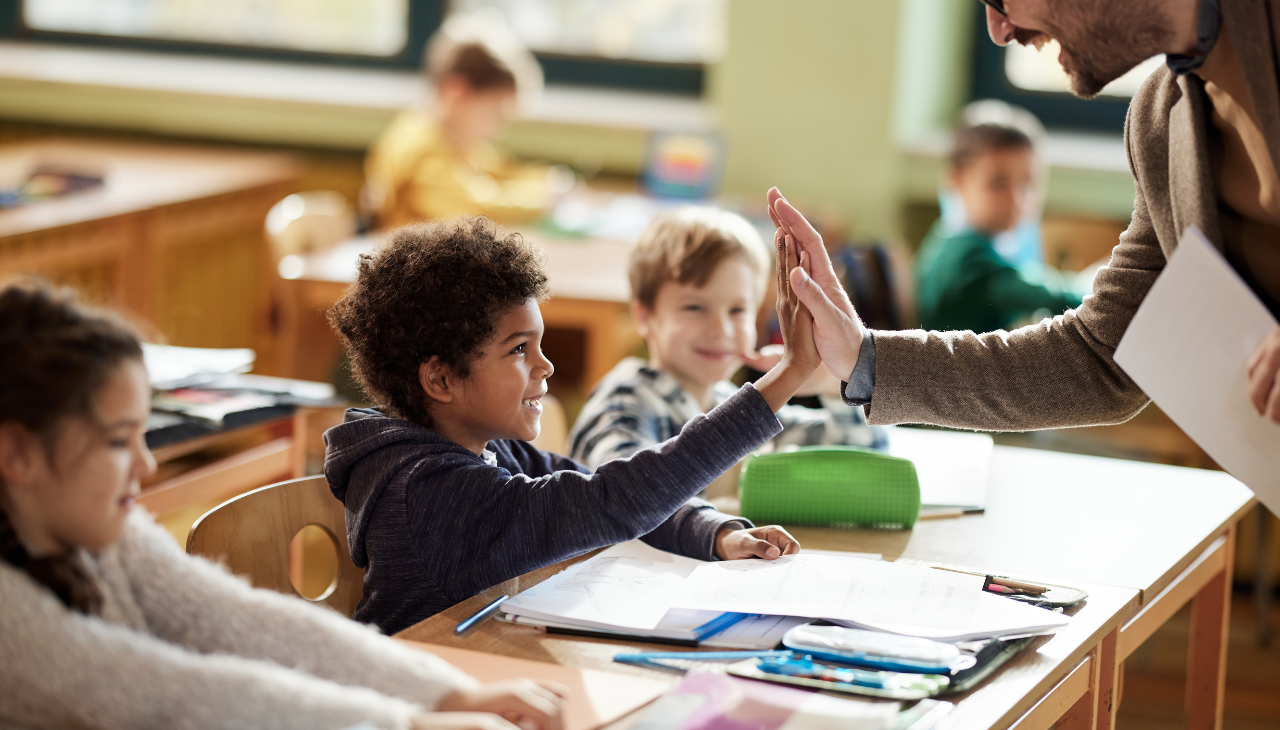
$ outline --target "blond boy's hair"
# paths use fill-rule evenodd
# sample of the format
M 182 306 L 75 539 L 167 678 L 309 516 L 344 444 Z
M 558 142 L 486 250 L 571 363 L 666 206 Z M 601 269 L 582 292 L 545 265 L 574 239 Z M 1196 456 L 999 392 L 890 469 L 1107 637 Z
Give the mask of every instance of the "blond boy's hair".
M 669 281 L 704 286 L 720 263 L 735 256 L 741 256 L 758 274 L 759 285 L 756 295 L 761 296 L 767 283 L 772 258 L 755 228 L 739 215 L 711 207 L 686 207 L 655 219 L 641 236 L 630 257 L 629 275 L 633 299 L 651 310 L 660 287 Z

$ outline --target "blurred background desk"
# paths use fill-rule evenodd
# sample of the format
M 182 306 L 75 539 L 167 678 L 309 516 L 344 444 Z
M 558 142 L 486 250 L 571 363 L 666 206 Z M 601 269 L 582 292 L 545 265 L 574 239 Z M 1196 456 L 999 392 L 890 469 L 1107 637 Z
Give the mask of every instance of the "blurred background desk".
M 548 333 L 543 347 L 557 367 L 553 382 L 572 384 L 583 394 L 640 343 L 629 313 L 630 289 L 626 274 L 631 245 L 607 239 L 572 239 L 535 234 L 525 234 L 545 252 L 552 296 L 541 308 Z M 278 372 L 270 373 L 307 380 L 330 380 L 340 353 L 338 341 L 325 319 L 325 312 L 341 297 L 355 277 L 359 256 L 377 251 L 377 238 L 370 236 L 351 240 L 325 252 L 288 257 L 281 262 L 280 313 L 278 320 Z
M 0 147 L 0 188 L 15 189 L 36 167 L 50 166 L 103 177 L 99 187 L 0 211 L 0 275 L 33 274 L 73 287 L 89 300 L 122 308 L 152 330 L 143 334 L 177 345 L 209 347 L 257 347 L 258 321 L 265 309 L 266 262 L 262 223 L 268 209 L 292 188 L 298 175 L 291 157 L 285 154 L 182 146 L 55 138 Z

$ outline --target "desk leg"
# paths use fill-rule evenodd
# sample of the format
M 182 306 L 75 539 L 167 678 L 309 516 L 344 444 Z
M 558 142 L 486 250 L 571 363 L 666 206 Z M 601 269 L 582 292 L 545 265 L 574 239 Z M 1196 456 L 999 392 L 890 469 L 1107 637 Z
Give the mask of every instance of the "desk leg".
M 1118 666 L 1116 650 L 1119 632 L 1117 628 L 1104 637 L 1090 654 L 1091 664 L 1090 689 L 1067 710 L 1055 725 L 1056 730 L 1113 730 L 1116 705 L 1113 699 L 1115 694 Z
M 1222 728 L 1224 691 L 1235 537 L 1234 525 L 1226 535 L 1225 545 L 1226 557 L 1223 569 L 1206 583 L 1202 589 L 1192 598 L 1190 640 L 1187 672 L 1186 703 L 1187 727 L 1193 730 Z
M 1097 689 L 1098 700 L 1096 730 L 1114 730 L 1116 723 L 1116 714 L 1118 710 L 1123 678 L 1123 662 L 1118 661 L 1117 647 L 1120 629 L 1116 628 L 1103 639 L 1098 646 L 1097 651 L 1099 670 Z

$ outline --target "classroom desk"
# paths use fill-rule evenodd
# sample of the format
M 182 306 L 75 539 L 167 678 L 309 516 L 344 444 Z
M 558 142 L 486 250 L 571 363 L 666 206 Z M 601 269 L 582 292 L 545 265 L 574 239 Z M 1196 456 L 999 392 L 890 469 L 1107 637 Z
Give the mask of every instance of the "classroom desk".
M 291 157 L 263 152 L 153 144 L 134 144 L 75 139 L 51 139 L 0 147 L 0 187 L 17 186 L 36 165 L 55 163 L 73 170 L 102 174 L 105 183 L 96 189 L 0 211 L 0 274 L 32 273 L 77 289 L 87 299 L 120 307 L 141 320 L 150 338 L 162 335 L 167 344 L 206 347 L 258 347 L 259 319 L 265 315 L 267 257 L 263 235 L 265 215 L 272 205 L 293 190 L 298 173 Z
M 912 531 L 843 530 L 796 527 L 792 531 L 805 547 L 882 553 L 886 559 L 956 566 L 1077 586 L 1091 593 L 1069 630 L 1038 640 L 986 682 L 959 698 L 946 728 L 1045 728 L 1057 721 L 1060 728 L 1113 728 L 1122 661 L 1187 601 L 1194 602 L 1187 700 L 1190 727 L 1220 727 L 1234 525 L 1254 503 L 1252 492 L 1224 473 L 1009 447 L 995 447 L 988 504 L 985 514 L 919 522 Z M 547 635 L 530 628 L 490 621 L 459 640 L 451 628 L 497 595 L 525 590 L 564 566 L 556 566 L 529 574 L 490 589 L 400 633 L 404 638 L 507 654 L 535 660 L 602 668 L 628 644 Z
M 579 384 L 584 394 L 639 342 L 629 314 L 630 288 L 627 273 L 630 244 L 601 239 L 564 239 L 526 232 L 525 237 L 540 246 L 545 255 L 552 297 L 540 307 L 546 327 L 583 331 L 585 363 Z M 376 237 L 361 237 L 324 252 L 299 256 L 281 267 L 286 277 L 280 282 L 281 303 L 277 334 L 280 354 L 274 375 L 311 380 L 329 380 L 340 348 L 323 315 L 353 282 L 359 256 L 376 250 Z
M 322 432 L 341 421 L 344 406 L 329 407 L 297 407 L 292 414 L 237 428 L 223 430 L 157 447 L 152 452 L 158 467 L 157 472 L 143 482 L 137 503 L 155 516 L 183 545 L 190 525 L 207 510 L 234 496 L 275 482 L 317 473 L 324 453 Z

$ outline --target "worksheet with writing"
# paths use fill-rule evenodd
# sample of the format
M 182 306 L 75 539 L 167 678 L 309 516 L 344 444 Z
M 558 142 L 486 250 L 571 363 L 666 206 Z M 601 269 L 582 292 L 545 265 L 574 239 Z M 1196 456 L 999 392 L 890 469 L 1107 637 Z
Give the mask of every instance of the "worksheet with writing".
M 675 598 L 676 606 L 706 610 L 800 616 L 863 621 L 885 621 L 934 628 L 964 628 L 973 616 L 984 581 L 982 577 L 912 566 L 803 551 L 771 561 L 741 560 L 699 564 L 687 581 L 683 595 Z

